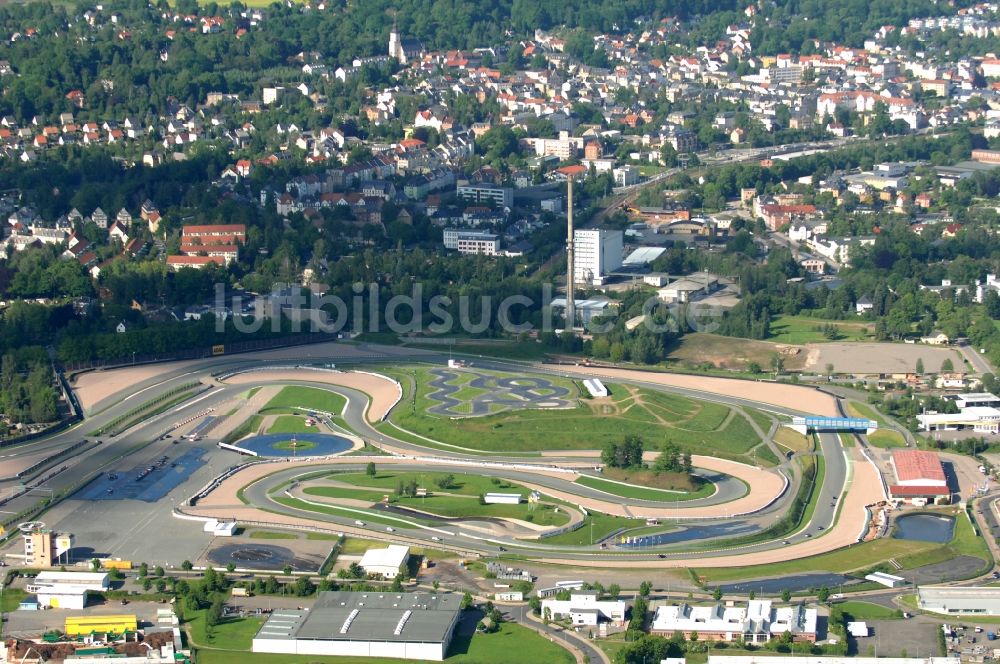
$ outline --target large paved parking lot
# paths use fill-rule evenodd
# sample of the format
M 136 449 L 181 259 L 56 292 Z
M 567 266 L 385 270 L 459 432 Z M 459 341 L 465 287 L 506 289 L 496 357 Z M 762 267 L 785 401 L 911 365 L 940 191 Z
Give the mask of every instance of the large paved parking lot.
M 938 636 L 939 622 L 927 617 L 918 616 L 910 619 L 882 620 L 867 620 L 870 630 L 870 636 L 866 638 L 851 639 L 851 654 L 863 656 L 894 657 L 927 657 L 939 655 Z
M 229 466 L 241 462 L 236 454 L 220 450 L 205 442 L 172 444 L 168 441 L 159 441 L 125 460 L 117 471 L 118 479 L 111 481 L 104 477 L 46 513 L 44 520 L 54 531 L 72 533 L 74 537 L 73 561 L 85 561 L 95 557 L 111 557 L 172 567 L 185 560 L 198 561 L 215 538 L 203 532 L 201 522 L 178 519 L 172 516 L 173 506 L 184 501 Z M 172 461 L 154 471 L 141 483 L 134 483 L 134 470 L 156 464 L 165 455 Z M 18 553 L 17 548 L 7 547 L 6 552 Z M 133 485 L 140 487 L 140 491 L 128 490 Z M 174 469 L 169 465 L 176 461 L 180 463 Z

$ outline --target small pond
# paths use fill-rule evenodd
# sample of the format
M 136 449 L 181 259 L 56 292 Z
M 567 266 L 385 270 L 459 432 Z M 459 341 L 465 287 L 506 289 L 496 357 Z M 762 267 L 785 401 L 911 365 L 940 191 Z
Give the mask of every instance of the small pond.
M 896 520 L 892 536 L 898 539 L 924 541 L 940 543 L 947 543 L 952 539 L 955 525 L 954 517 L 925 513 L 919 513 L 901 517 Z

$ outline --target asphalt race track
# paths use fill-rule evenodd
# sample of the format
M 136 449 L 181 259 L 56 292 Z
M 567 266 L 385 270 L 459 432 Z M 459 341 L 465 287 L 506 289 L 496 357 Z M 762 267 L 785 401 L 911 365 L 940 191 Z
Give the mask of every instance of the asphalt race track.
M 79 544 L 109 555 L 176 563 L 206 548 L 199 522 L 170 519 L 171 511 L 202 512 L 184 503 L 212 478 L 251 459 L 217 449 L 210 430 L 200 442 L 175 445 L 164 434 L 181 435 L 185 424 L 207 416 L 219 418 L 248 386 L 220 383 L 210 376 L 248 368 L 290 371 L 295 364 L 263 354 L 213 358 L 167 365 L 160 372 L 94 404 L 84 424 L 9 453 L 34 454 L 74 444 L 134 407 L 198 379 L 207 386 L 193 398 L 145 421 L 73 459 L 68 471 L 48 477 L 40 488 L 49 493 L 76 489 L 76 493 L 44 516 L 54 528 L 84 534 Z M 302 511 L 272 501 L 267 490 L 306 472 L 302 466 L 284 469 L 274 465 L 274 478 L 246 487 L 247 506 L 233 500 L 218 510 L 219 515 L 265 507 L 267 519 L 305 520 L 334 531 L 366 537 L 496 556 L 499 545 L 527 559 L 597 561 L 628 558 L 634 565 L 666 556 L 710 566 L 713 552 L 685 553 L 675 550 L 683 541 L 732 536 L 760 526 L 732 516 L 699 520 L 697 513 L 743 497 L 747 489 L 741 480 L 706 471 L 718 488 L 714 496 L 665 505 L 689 512 L 693 518 L 635 546 L 602 550 L 595 546 L 554 547 L 545 543 L 478 535 L 448 526 L 442 532 L 403 524 L 390 538 L 383 523 L 357 527 L 357 516 Z M 462 416 L 555 403 L 571 406 L 570 393 L 545 376 L 579 380 L 551 365 L 529 365 L 478 359 L 473 380 L 459 386 L 445 383 L 467 370 L 441 369 L 448 357 L 411 349 L 341 344 L 324 344 L 295 352 L 313 362 L 335 361 L 339 370 L 358 364 L 377 373 L 379 363 L 393 366 L 423 362 L 435 374 L 432 412 Z M 324 384 L 324 388 L 344 395 L 349 403 L 343 414 L 344 426 L 366 442 L 412 459 L 404 464 L 426 469 L 425 456 L 457 464 L 447 472 L 473 472 L 576 496 L 581 500 L 620 502 L 643 509 L 656 507 L 657 502 L 617 498 L 569 481 L 545 469 L 594 464 L 577 454 L 525 455 L 473 455 L 437 447 L 432 449 L 393 437 L 391 427 L 376 427 L 365 418 L 368 396 L 355 389 Z M 793 545 L 822 539 L 836 522 L 837 500 L 846 496 L 849 461 L 836 435 L 821 435 L 820 452 L 826 459 L 825 478 L 810 526 L 786 537 Z M 635 380 L 634 385 L 739 407 L 750 406 L 791 416 L 805 413 L 743 398 Z M 331 445 L 302 451 L 298 456 L 331 456 L 352 446 L 346 438 L 321 434 L 296 434 L 295 439 Z M 292 439 L 292 434 L 272 434 L 242 441 L 239 445 L 275 457 L 293 457 L 291 450 L 273 450 L 271 444 Z M 760 523 L 772 522 L 783 514 L 794 492 L 794 485 L 752 516 Z M 13 495 L 1 509 L 16 512 L 32 505 L 46 493 L 31 492 L 13 497 L 14 484 L 0 482 L 0 500 L 7 489 Z M 254 375 L 255 385 L 317 384 L 305 370 L 300 381 L 269 381 L 266 370 Z M 745 554 L 783 549 L 783 543 L 763 542 L 740 548 Z M 149 538 L 167 538 L 156 558 L 147 555 Z M 484 392 L 465 401 L 449 396 L 468 386 Z M 138 474 L 163 456 L 170 460 L 137 482 Z M 129 518 L 137 526 L 124 529 L 101 525 Z M 473 471 L 467 464 L 486 461 L 495 463 Z M 455 404 L 469 404 L 470 412 L 454 413 Z M 511 372 L 516 378 L 492 376 L 489 371 Z M 178 547 L 186 537 L 178 533 L 190 533 L 188 548 Z M 368 459 L 352 456 L 353 463 L 364 464 Z M 135 510 L 135 502 L 155 504 Z M 83 487 L 76 486 L 84 478 L 94 478 Z M 378 464 L 392 457 L 371 457 Z M 121 516 L 112 510 L 121 503 Z

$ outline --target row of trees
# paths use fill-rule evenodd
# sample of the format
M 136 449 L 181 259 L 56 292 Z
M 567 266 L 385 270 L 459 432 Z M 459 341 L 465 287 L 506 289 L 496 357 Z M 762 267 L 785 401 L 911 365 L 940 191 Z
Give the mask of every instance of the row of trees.
M 680 472 L 688 474 L 692 473 L 692 462 L 690 453 L 683 452 L 673 443 L 669 441 L 660 449 L 662 450 L 652 466 L 655 471 Z
M 53 422 L 58 419 L 57 394 L 54 385 L 54 377 L 46 359 L 33 357 L 30 362 L 19 362 L 16 354 L 8 353 L 0 357 L 0 416 L 6 417 L 11 424 L 28 424 Z
M 602 450 L 601 457 L 602 463 L 608 467 L 624 469 L 642 467 L 644 443 L 640 437 L 635 435 L 628 435 L 621 443 L 611 442 L 607 443 Z

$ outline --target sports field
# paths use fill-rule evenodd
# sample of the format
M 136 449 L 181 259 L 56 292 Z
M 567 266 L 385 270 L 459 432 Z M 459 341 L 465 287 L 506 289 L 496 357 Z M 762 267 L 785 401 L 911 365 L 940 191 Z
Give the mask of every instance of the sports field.
M 265 414 L 271 414 L 281 412 L 315 411 L 337 415 L 341 413 L 346 404 L 346 400 L 343 396 L 328 390 L 318 388 L 290 385 L 282 388 L 280 392 L 271 399 L 261 411 Z

